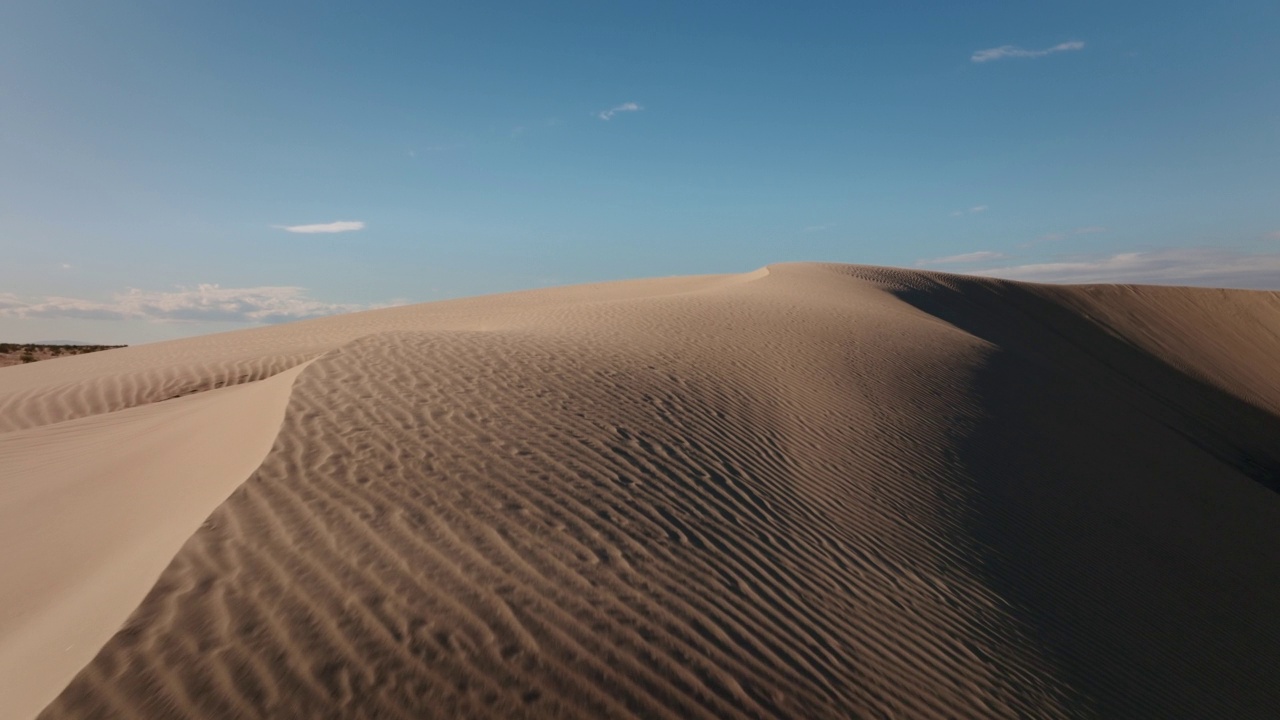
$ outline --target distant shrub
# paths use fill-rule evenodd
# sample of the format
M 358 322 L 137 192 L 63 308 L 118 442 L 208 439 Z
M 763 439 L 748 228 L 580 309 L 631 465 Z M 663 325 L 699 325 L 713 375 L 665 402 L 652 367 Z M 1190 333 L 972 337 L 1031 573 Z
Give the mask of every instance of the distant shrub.
M 88 345 L 70 346 L 24 343 L 0 343 L 0 355 L 16 356 L 23 363 L 35 362 L 46 357 L 74 356 L 82 354 L 126 347 L 125 345 Z

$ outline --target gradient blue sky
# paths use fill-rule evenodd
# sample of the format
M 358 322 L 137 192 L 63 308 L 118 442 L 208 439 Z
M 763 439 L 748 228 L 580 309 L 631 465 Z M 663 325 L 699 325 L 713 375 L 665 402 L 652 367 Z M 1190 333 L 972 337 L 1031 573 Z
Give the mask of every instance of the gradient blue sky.
M 775 261 L 818 260 L 934 268 L 1048 281 L 1134 281 L 1280 288 L 1280 4 L 1274 0 L 1205 2 L 627 2 L 66 2 L 6 0 L 0 14 L 0 340 L 72 339 L 136 343 L 375 305 L 630 277 L 747 271 Z M 285 228 L 343 221 L 347 232 L 294 232 Z

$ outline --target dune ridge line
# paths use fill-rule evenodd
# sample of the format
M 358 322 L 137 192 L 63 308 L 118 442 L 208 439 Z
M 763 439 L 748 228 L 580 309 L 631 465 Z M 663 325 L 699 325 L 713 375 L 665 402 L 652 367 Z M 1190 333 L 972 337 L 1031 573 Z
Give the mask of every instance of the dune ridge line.
M 0 559 L 0 681 L 0 717 L 31 718 L 91 659 L 126 619 L 174 555 L 212 510 L 255 470 L 269 452 L 282 423 L 290 389 L 307 362 L 264 380 L 187 397 L 0 435 L 0 544 L 9 549 Z
M 315 358 L 295 380 L 269 453 L 181 546 L 122 626 L 44 710 L 40 717 L 921 717 L 1267 717 L 1280 702 L 1280 617 L 1273 611 L 1280 575 L 1273 551 L 1280 539 L 1280 293 L 1129 286 L 1046 286 L 888 268 L 794 263 L 752 273 L 578 286 L 397 308 L 174 343 L 130 356 L 135 384 L 234 363 L 268 365 L 282 358 Z M 43 422 L 73 382 L 88 399 L 120 374 L 77 357 L 1 403 Z M 57 432 L 58 423 L 0 436 Z

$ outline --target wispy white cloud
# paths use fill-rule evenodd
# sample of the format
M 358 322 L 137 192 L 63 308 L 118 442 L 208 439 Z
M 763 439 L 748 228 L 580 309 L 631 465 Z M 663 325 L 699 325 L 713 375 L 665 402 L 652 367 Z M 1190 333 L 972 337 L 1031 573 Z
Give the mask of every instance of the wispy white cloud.
M 599 112 L 595 115 L 600 119 L 606 121 L 611 119 L 616 113 L 637 112 L 645 108 L 634 102 L 628 102 Z
M 1062 43 L 1052 47 L 1040 50 L 1029 50 L 1010 45 L 976 51 L 971 56 L 971 62 L 980 63 L 1009 58 L 1037 58 L 1056 53 L 1081 50 L 1085 47 L 1085 43 L 1081 41 L 1071 41 Z
M 357 231 L 364 229 L 366 224 L 362 221 L 336 221 L 331 223 L 297 225 L 289 226 L 278 225 L 274 227 L 293 233 L 313 234 L 322 233 L 339 233 Z
M 1088 226 L 1077 228 L 1071 232 L 1072 234 L 1079 235 L 1104 233 L 1108 231 L 1108 228 L 1101 226 Z
M 1002 253 L 991 251 L 978 251 L 956 255 L 922 260 L 916 262 L 917 266 L 964 264 L 969 264 L 979 262 L 984 262 L 1001 259 L 1007 257 Z
M 61 263 L 60 266 L 61 269 L 66 270 L 72 269 L 73 266 L 69 263 Z
M 1280 254 L 1247 254 L 1231 250 L 1212 248 L 1179 248 L 1081 257 L 1061 261 L 989 268 L 969 272 L 975 275 L 1039 282 L 1066 283 L 1133 283 L 1205 286 L 1280 290 Z
M 951 216 L 956 217 L 972 214 L 976 214 L 985 212 L 989 209 L 987 205 L 978 205 L 967 209 L 956 211 L 951 213 Z
M 100 301 L 58 296 L 26 298 L 10 293 L 0 293 L 0 316 L 24 318 L 63 318 L 121 320 L 145 320 L 159 322 L 233 322 L 257 324 L 269 324 L 324 316 L 380 307 L 354 304 L 328 303 L 309 297 L 303 288 L 287 286 L 269 286 L 249 288 L 224 288 L 216 284 L 201 284 L 193 288 L 180 288 L 170 292 L 132 289 L 114 295 L 110 300 Z

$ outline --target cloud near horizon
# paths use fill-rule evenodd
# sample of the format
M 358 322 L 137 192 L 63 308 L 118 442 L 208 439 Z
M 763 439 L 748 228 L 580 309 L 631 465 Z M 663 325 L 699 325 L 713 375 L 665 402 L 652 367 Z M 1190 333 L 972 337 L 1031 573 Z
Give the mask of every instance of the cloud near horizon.
M 233 322 L 251 324 L 271 324 L 312 318 L 389 306 L 328 303 L 309 297 L 303 288 L 288 286 L 269 286 L 249 288 L 224 288 L 216 284 L 201 284 L 193 288 L 181 288 L 170 292 L 133 289 L 113 295 L 108 302 L 56 296 L 27 300 L 11 293 L 0 293 L 0 316 L 47 319 L 59 318 L 105 320 L 144 320 L 154 322 Z
M 337 233 L 357 231 L 364 229 L 366 224 L 362 221 L 336 221 L 330 223 L 297 225 L 291 226 L 278 225 L 273 227 L 293 233 L 313 234 L 320 233 Z
M 971 55 L 971 61 L 975 63 L 982 63 L 1009 58 L 1037 58 L 1056 53 L 1081 50 L 1085 47 L 1085 43 L 1081 41 L 1072 41 L 1061 43 L 1052 47 L 1041 50 L 1028 50 L 1014 46 L 1008 45 L 976 51 Z
M 1124 283 L 1203 286 L 1266 290 L 1280 290 L 1280 254 L 1247 254 L 1232 250 L 1212 248 L 1178 248 L 1081 257 L 1064 261 L 1028 264 L 968 271 L 968 274 L 1024 281 L 1054 283 Z
M 603 111 L 601 111 L 596 114 L 599 119 L 607 121 L 611 119 L 616 113 L 633 112 L 638 112 L 645 108 L 634 102 L 628 102 Z

